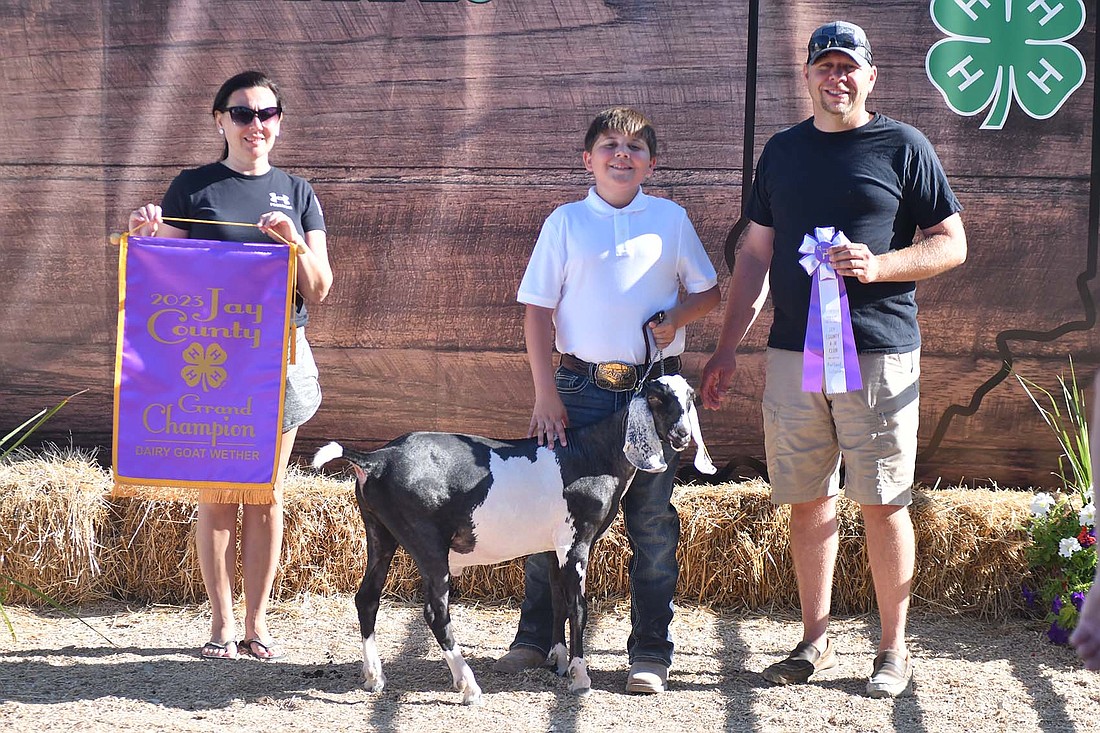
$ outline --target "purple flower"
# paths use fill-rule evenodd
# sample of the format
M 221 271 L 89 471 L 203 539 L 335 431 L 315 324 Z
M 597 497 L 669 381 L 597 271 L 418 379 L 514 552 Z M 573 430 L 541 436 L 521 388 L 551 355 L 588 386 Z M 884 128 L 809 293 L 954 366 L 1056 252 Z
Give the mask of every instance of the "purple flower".
M 1070 632 L 1062 627 L 1056 621 L 1051 624 L 1050 630 L 1048 630 L 1047 635 L 1051 642 L 1060 645 L 1067 645 L 1069 641 Z
M 1085 599 L 1085 594 L 1080 592 L 1072 592 L 1071 595 L 1071 601 L 1074 606 L 1078 612 L 1080 612 Z
M 1021 591 L 1026 604 L 1029 609 L 1034 609 L 1037 605 L 1037 595 L 1027 586 L 1022 586 Z
M 1054 597 L 1051 605 L 1051 609 L 1054 614 L 1058 614 L 1061 610 L 1064 604 L 1062 597 L 1060 595 Z

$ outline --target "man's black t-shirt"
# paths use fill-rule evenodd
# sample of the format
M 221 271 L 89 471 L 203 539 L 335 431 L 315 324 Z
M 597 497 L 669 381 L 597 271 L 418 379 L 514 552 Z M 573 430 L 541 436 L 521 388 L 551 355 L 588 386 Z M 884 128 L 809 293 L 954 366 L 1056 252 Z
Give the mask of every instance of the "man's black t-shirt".
M 770 289 L 775 311 L 768 346 L 801 352 L 804 346 L 812 277 L 800 266 L 798 249 L 807 233 L 812 236 L 816 227 L 834 227 L 854 242 L 863 242 L 876 254 L 911 246 L 916 228 L 927 229 L 962 209 L 928 140 L 917 129 L 876 113 L 869 123 L 853 130 L 829 133 L 815 129 L 812 118 L 779 133 L 768 142 L 761 155 L 746 212 L 750 220 L 774 229 L 774 250 L 770 270 Z M 920 347 L 914 282 L 861 283 L 850 276 L 845 281 L 857 351 L 862 352 L 903 353 Z
M 322 210 L 310 184 L 303 179 L 273 167 L 265 174 L 254 176 L 240 174 L 220 162 L 181 172 L 170 185 L 162 201 L 163 216 L 231 222 L 256 223 L 268 211 L 282 211 L 291 219 L 300 234 L 325 228 Z M 170 225 L 188 231 L 191 239 L 245 242 L 269 242 L 274 241 L 255 227 L 169 221 Z M 294 321 L 297 326 L 304 326 L 308 321 L 306 307 L 300 296 L 296 295 Z

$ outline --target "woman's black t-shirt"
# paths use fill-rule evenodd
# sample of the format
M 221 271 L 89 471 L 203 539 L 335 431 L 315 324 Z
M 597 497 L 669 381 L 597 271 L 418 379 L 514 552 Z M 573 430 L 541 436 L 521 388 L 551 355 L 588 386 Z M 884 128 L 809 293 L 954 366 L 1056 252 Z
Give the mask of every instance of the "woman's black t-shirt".
M 300 234 L 325 228 L 322 210 L 311 186 L 306 180 L 273 167 L 265 174 L 254 176 L 240 174 L 219 162 L 181 172 L 170 184 L 161 204 L 163 216 L 229 222 L 256 223 L 264 213 L 280 210 L 291 219 Z M 186 230 L 192 239 L 246 242 L 269 242 L 274 241 L 255 227 L 168 221 L 171 226 Z M 305 326 L 309 319 L 302 297 L 296 294 L 294 321 L 297 326 Z

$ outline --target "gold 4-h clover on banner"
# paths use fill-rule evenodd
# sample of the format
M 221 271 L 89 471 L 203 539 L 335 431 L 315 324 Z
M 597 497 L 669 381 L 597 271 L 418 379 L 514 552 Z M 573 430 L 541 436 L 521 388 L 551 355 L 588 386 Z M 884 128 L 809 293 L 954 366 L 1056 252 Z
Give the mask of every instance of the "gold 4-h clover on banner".
M 980 128 L 1001 129 L 1005 125 L 1013 97 L 1024 112 L 1036 119 L 1046 119 L 1054 115 L 1085 79 L 1086 65 L 1080 52 L 1067 42 L 1082 29 L 1085 19 L 1085 7 L 1082 0 L 932 0 L 930 10 L 933 23 L 949 37 L 933 44 L 926 57 L 926 73 L 942 94 L 948 106 L 959 115 L 972 116 L 989 106 L 990 110 Z
M 193 388 L 201 383 L 203 391 L 208 391 L 212 388 L 217 389 L 224 385 L 228 376 L 226 370 L 221 366 L 227 359 L 227 354 L 218 343 L 211 343 L 205 348 L 199 343 L 195 342 L 189 345 L 183 352 L 183 360 L 188 363 L 181 371 L 181 375 L 187 385 Z

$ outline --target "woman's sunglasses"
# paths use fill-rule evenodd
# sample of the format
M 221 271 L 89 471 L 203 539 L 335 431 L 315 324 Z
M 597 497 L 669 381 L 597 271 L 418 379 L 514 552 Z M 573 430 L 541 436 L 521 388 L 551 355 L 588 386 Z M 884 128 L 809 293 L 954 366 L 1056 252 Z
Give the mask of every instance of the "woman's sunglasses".
M 271 107 L 255 110 L 245 106 L 234 106 L 226 109 L 232 120 L 236 125 L 245 126 L 251 124 L 254 119 L 258 117 L 261 123 L 266 125 L 271 120 L 280 116 L 282 111 L 280 106 Z

